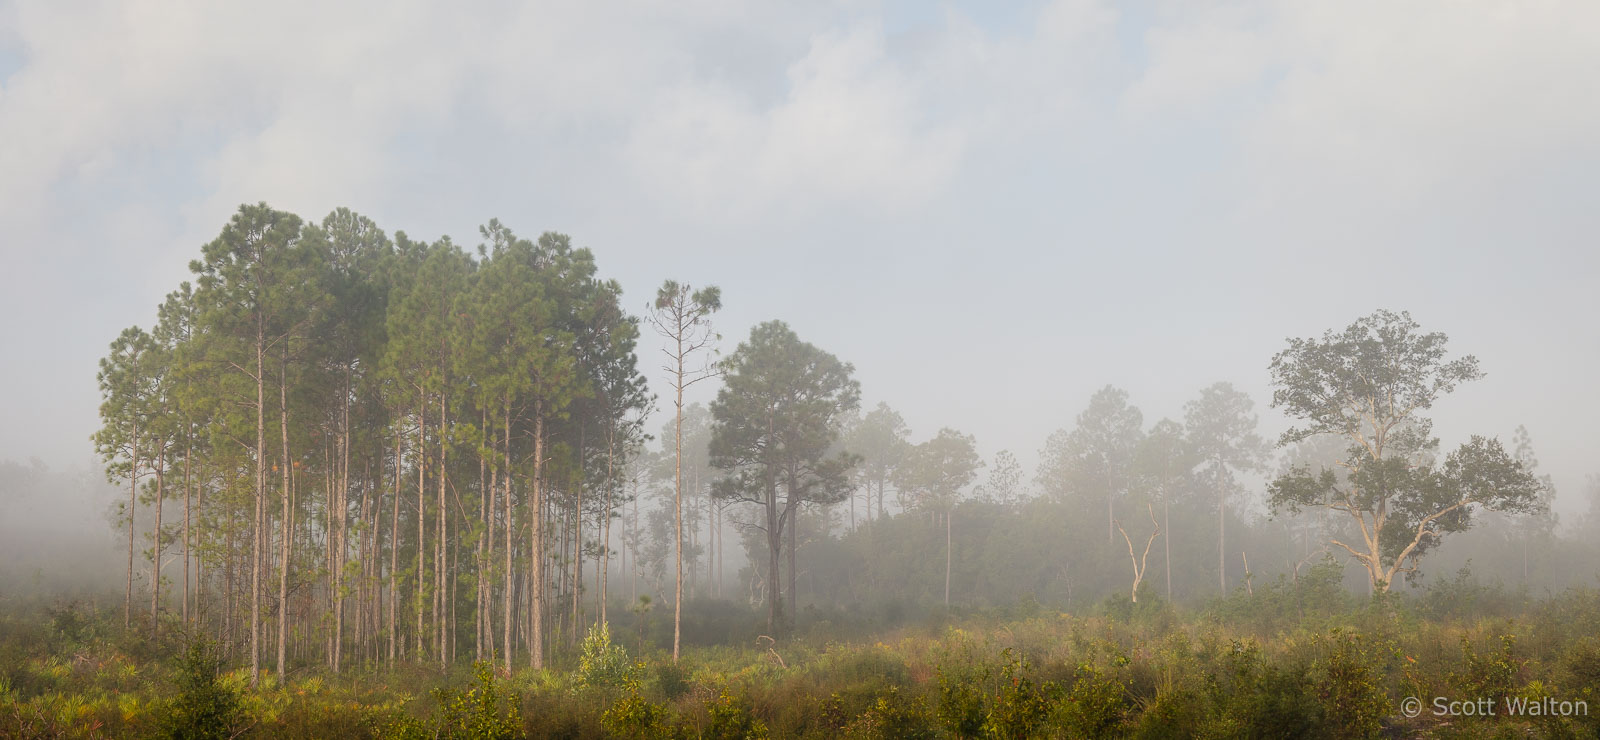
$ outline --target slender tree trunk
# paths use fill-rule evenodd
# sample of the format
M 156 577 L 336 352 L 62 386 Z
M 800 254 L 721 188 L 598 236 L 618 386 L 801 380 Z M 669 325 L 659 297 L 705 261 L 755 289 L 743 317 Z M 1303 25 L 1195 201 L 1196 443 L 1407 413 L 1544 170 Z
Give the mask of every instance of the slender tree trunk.
M 573 535 L 572 551 L 573 555 L 571 617 L 572 627 L 569 634 L 569 642 L 574 645 L 577 643 L 580 618 L 582 575 L 582 543 L 581 536 L 583 490 L 585 478 L 584 468 L 585 426 L 580 420 L 577 453 L 579 468 L 579 476 L 574 486 Z
M 1164 538 L 1166 591 L 1168 603 L 1172 601 L 1172 581 L 1170 545 L 1171 539 L 1170 518 L 1168 496 L 1164 489 L 1163 496 L 1163 526 L 1169 534 Z
M 137 503 L 138 455 L 138 443 L 139 439 L 136 421 L 131 436 L 130 453 L 131 457 L 130 470 L 130 497 L 127 511 L 128 531 L 127 585 L 125 595 L 124 629 L 131 629 L 131 599 L 133 580 L 133 570 L 135 546 L 135 516 Z
M 1226 578 L 1225 516 L 1226 512 L 1226 499 L 1219 481 L 1219 499 L 1219 585 L 1220 591 L 1225 597 L 1227 593 Z
M 195 556 L 195 584 L 194 601 L 195 619 L 201 633 L 204 633 L 208 623 L 207 618 L 210 610 L 206 608 L 207 604 L 206 595 L 206 578 L 208 574 L 203 556 Z M 205 485 L 203 479 L 194 491 L 195 501 L 195 507 L 202 512 L 206 511 L 205 498 Z M 204 541 L 204 534 L 198 534 L 199 540 Z
M 800 513 L 800 505 L 798 501 L 787 501 L 788 517 L 787 528 L 788 546 L 787 600 L 793 622 L 798 624 L 797 573 L 797 543 Z M 793 498 L 795 489 L 795 481 L 792 475 L 790 481 L 789 496 Z
M 480 459 L 480 488 L 482 492 L 482 524 L 484 532 L 478 544 L 477 610 L 478 620 L 476 658 L 481 661 L 485 659 L 485 649 L 492 653 L 493 645 L 492 613 L 490 607 L 490 564 L 493 556 L 494 534 L 494 514 L 496 510 L 498 484 L 498 468 L 489 464 L 489 458 L 494 456 L 494 433 L 490 425 L 487 401 L 482 412 L 482 428 L 486 437 L 483 441 L 488 450 Z
M 614 422 L 608 422 L 607 439 L 607 461 L 606 494 L 603 533 L 602 561 L 600 567 L 600 602 L 599 606 L 600 622 L 603 628 L 608 624 L 607 619 L 608 583 L 611 537 L 610 533 L 613 498 L 615 427 Z
M 151 638 L 156 638 L 159 633 L 159 606 L 163 516 L 164 476 L 166 443 L 162 438 L 158 443 L 156 466 L 156 488 L 155 507 L 156 517 L 153 544 L 151 602 Z
M 511 489 L 511 448 L 510 399 L 508 395 L 505 401 L 504 412 L 504 462 L 506 473 L 504 479 L 504 536 L 505 540 L 503 602 L 504 609 L 503 646 L 505 671 L 509 674 L 513 664 L 512 630 L 513 626 L 513 543 L 514 525 Z
M 947 610 L 950 602 L 950 582 L 952 555 L 952 542 L 951 531 L 952 527 L 951 522 L 953 518 L 953 505 L 952 509 L 946 513 L 946 565 L 944 599 L 944 605 Z
M 464 523 L 459 517 L 455 522 L 456 537 L 450 540 L 451 544 L 450 552 L 451 566 L 449 573 L 449 588 L 448 611 L 449 627 L 447 634 L 446 644 L 449 654 L 448 663 L 453 663 L 457 657 L 459 626 L 458 615 L 460 562 L 461 552 L 459 534 Z
M 531 623 L 529 628 L 530 658 L 531 667 L 536 670 L 544 669 L 543 618 L 545 579 L 543 566 L 542 513 L 544 483 L 543 479 L 544 431 L 543 404 L 541 400 L 535 403 L 533 494 L 530 508 L 531 550 L 530 554 L 531 568 L 529 589 L 532 597 L 530 612 Z
M 1114 511 L 1115 489 L 1113 482 L 1113 477 L 1108 474 L 1107 478 L 1108 488 L 1107 494 L 1108 498 L 1108 542 L 1114 544 L 1115 532 L 1115 518 Z
M 446 641 L 447 615 L 444 600 L 449 595 L 447 573 L 448 544 L 446 538 L 446 521 L 448 514 L 446 498 L 447 472 L 447 450 L 446 439 L 447 421 L 446 414 L 447 406 L 445 393 L 442 389 L 439 398 L 438 454 L 437 489 L 435 580 L 435 592 L 433 614 L 437 635 L 437 652 L 442 667 L 448 667 L 448 657 Z
M 638 576 L 640 568 L 638 561 L 638 554 L 636 550 L 638 538 L 638 492 L 637 477 L 633 486 L 632 514 L 629 527 L 630 545 L 627 550 L 632 569 L 628 571 L 630 575 L 630 604 L 638 603 Z
M 334 635 L 332 661 L 333 672 L 340 673 L 342 666 L 345 613 L 343 568 L 347 545 L 346 536 L 347 500 L 349 486 L 350 428 L 349 413 L 352 370 L 347 363 L 344 388 L 342 394 L 340 483 L 336 498 L 337 502 L 335 517 L 337 532 L 337 545 L 335 549 L 333 584 Z
M 683 594 L 683 576 L 682 475 L 682 435 L 684 362 L 683 343 L 683 327 L 680 319 L 677 329 L 677 355 L 675 415 L 675 488 L 674 495 L 675 533 L 674 549 L 676 578 L 675 587 L 673 641 L 673 662 L 677 662 L 680 655 L 681 625 L 681 609 Z
M 265 342 L 262 321 L 258 318 L 257 351 L 257 437 L 256 452 L 257 474 L 255 504 L 252 539 L 251 612 L 251 688 L 257 686 L 260 670 L 260 641 L 261 623 L 260 600 L 264 549 L 262 540 L 265 535 L 265 497 L 267 452 L 265 446 L 264 356 Z
M 770 498 L 767 508 L 769 561 L 767 578 L 768 630 L 775 637 L 781 625 L 781 607 L 779 603 L 781 591 L 779 576 L 779 567 L 782 548 L 782 534 L 779 528 L 779 520 L 776 501 Z M 769 486 L 769 496 L 775 497 L 775 486 Z
M 336 596 L 335 580 L 336 576 L 336 545 L 334 513 L 337 507 L 336 490 L 339 473 L 337 466 L 338 455 L 335 449 L 339 443 L 337 429 L 332 429 L 323 447 L 323 488 L 326 498 L 321 529 L 324 561 L 323 566 L 327 596 L 327 616 L 330 620 L 335 616 L 334 607 Z M 331 625 L 321 636 L 323 643 L 323 659 L 329 672 L 333 669 L 335 635 Z M 306 534 L 308 542 L 315 542 L 316 532 L 308 529 Z M 296 657 L 300 657 L 302 650 L 297 642 Z
M 278 606 L 277 674 L 281 683 L 286 674 L 286 641 L 289 621 L 288 588 L 288 575 L 290 564 L 292 530 L 291 525 L 290 475 L 291 459 L 288 437 L 288 415 L 286 389 L 287 381 L 286 353 L 281 359 L 282 374 L 280 378 L 280 425 L 282 441 L 282 473 L 283 485 Z
M 356 641 L 363 665 L 372 665 L 376 660 L 372 640 L 377 628 L 376 619 L 376 565 L 379 516 L 373 507 L 372 497 L 376 486 L 371 471 L 372 457 L 364 457 L 358 550 L 362 568 L 357 609 L 359 626 Z M 381 444 L 378 448 L 379 471 L 381 476 Z
M 425 635 L 425 597 L 426 545 L 425 535 L 426 513 L 426 497 L 425 474 L 427 457 L 426 426 L 427 394 L 423 392 L 418 412 L 418 438 L 416 451 L 417 473 L 417 528 L 415 593 L 415 610 L 414 661 L 422 661 Z
M 190 577 L 191 550 L 190 527 L 191 519 L 190 504 L 192 495 L 191 480 L 192 440 L 186 439 L 185 450 L 184 481 L 184 513 L 183 536 L 184 558 L 184 579 L 182 617 L 183 624 L 187 627 L 190 621 Z
M 768 590 L 768 629 L 771 636 L 776 637 L 781 618 L 781 608 L 778 603 L 781 592 L 781 582 L 779 578 L 779 563 L 782 545 L 781 519 L 778 513 L 777 494 L 777 470 L 770 460 L 765 465 L 767 476 L 767 497 L 766 502 L 768 547 L 769 551 Z M 771 409 L 769 407 L 767 435 L 768 439 L 772 439 L 774 423 Z
M 390 558 L 388 580 L 388 665 L 393 668 L 398 652 L 397 619 L 399 542 L 398 537 L 403 478 L 401 465 L 402 437 L 400 430 L 396 429 L 394 441 L 394 488 L 391 527 Z
M 722 591 L 725 580 L 724 558 L 725 554 L 725 535 L 723 518 L 724 514 L 724 507 L 720 505 L 716 508 L 718 529 L 717 534 L 718 545 L 717 550 L 717 570 L 718 594 L 722 596 Z
M 228 657 L 232 657 L 236 653 L 234 636 L 235 612 L 237 604 L 237 589 L 238 559 L 236 549 L 236 519 L 230 511 L 228 517 L 229 524 L 226 541 L 226 553 L 223 560 L 224 602 L 223 622 L 221 626 L 223 638 L 222 643 L 227 646 Z
M 715 521 L 713 515 L 714 503 L 710 495 L 705 492 L 701 477 L 702 464 L 697 464 L 692 472 L 694 490 L 700 501 L 701 510 L 704 514 L 707 525 L 707 532 L 706 547 L 702 554 L 705 558 L 706 576 L 705 594 L 715 597 L 714 568 L 715 547 L 714 534 Z

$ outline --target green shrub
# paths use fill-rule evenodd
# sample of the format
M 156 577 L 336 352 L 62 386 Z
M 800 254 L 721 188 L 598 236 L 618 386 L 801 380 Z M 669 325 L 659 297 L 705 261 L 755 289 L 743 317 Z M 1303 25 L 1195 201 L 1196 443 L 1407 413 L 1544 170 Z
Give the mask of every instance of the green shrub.
M 1207 692 L 1210 696 L 1210 715 L 1203 735 L 1219 737 L 1257 738 L 1310 737 L 1321 724 L 1321 705 L 1312 693 L 1305 671 L 1301 668 L 1269 665 L 1262 656 L 1259 645 L 1251 640 L 1231 640 L 1215 658 L 1216 667 L 1207 675 Z
M 654 666 L 654 684 L 657 691 L 669 701 L 676 701 L 689 692 L 692 687 L 690 680 L 690 673 L 683 664 L 667 661 L 662 661 Z
M 625 648 L 611 641 L 608 624 L 603 623 L 590 629 L 582 643 L 575 683 L 580 688 L 615 689 L 622 686 L 632 668 Z
M 440 737 L 464 740 L 508 740 L 519 735 L 521 723 L 518 695 L 512 692 L 495 676 L 493 668 L 486 661 L 474 664 L 475 683 L 464 692 L 456 692 L 442 688 L 434 690 L 433 694 L 440 703 L 442 714 Z
M 179 660 L 176 679 L 177 693 L 168 706 L 161 731 L 166 737 L 186 739 L 230 738 L 244 726 L 245 719 L 240 696 L 219 680 L 222 662 L 208 642 L 195 641 Z
M 1562 665 L 1567 676 L 1567 685 L 1579 687 L 1572 700 L 1585 700 L 1591 706 L 1600 709 L 1600 638 L 1588 637 L 1571 647 L 1563 657 Z
M 1327 728 L 1334 738 L 1362 738 L 1377 736 L 1383 719 L 1391 713 L 1391 703 L 1381 684 L 1384 673 L 1379 657 L 1382 650 L 1357 634 L 1343 630 L 1335 630 L 1326 640 L 1326 653 L 1312 664 L 1312 676 L 1322 703 Z
M 984 735 L 992 738 L 1021 739 L 1031 737 L 1049 714 L 1053 689 L 1052 685 L 1037 686 L 1028 674 L 1028 665 L 1025 659 L 1015 655 L 1009 648 L 1002 652 L 1002 665 L 997 689 L 983 726 Z
M 619 737 L 634 738 L 662 738 L 672 736 L 673 732 L 671 713 L 665 706 L 653 703 L 641 695 L 638 676 L 646 667 L 640 660 L 624 681 L 624 695 L 605 710 L 602 716 L 602 724 L 608 733 Z
M 1175 740 L 1200 736 L 1206 720 L 1205 698 L 1197 692 L 1184 689 L 1160 695 L 1144 710 L 1134 731 L 1134 737 L 1153 740 Z
M 868 740 L 922 740 L 936 737 L 936 733 L 920 700 L 908 699 L 901 694 L 898 687 L 890 687 L 884 694 L 880 695 L 871 707 L 845 729 L 846 737 Z
M 1514 657 L 1515 635 L 1503 634 L 1499 636 L 1497 648 L 1484 652 L 1475 650 L 1470 637 L 1464 634 L 1461 639 L 1462 659 L 1462 670 L 1449 674 L 1449 683 L 1460 697 L 1489 697 L 1498 705 L 1502 705 L 1506 697 L 1511 696 L 1518 686 L 1519 661 Z
M 971 665 L 952 665 L 942 662 L 937 669 L 937 678 L 939 685 L 939 697 L 936 709 L 936 715 L 945 729 L 960 738 L 979 738 L 985 722 L 985 710 L 983 692 L 981 685 L 987 678 L 986 672 L 979 674 Z
M 1124 685 L 1115 679 L 1107 676 L 1094 665 L 1086 663 L 1079 666 L 1073 684 L 1058 703 L 1050 719 L 1052 725 L 1071 737 L 1094 738 L 1112 737 L 1120 734 L 1126 721 L 1129 708 Z
M 748 702 L 724 689 L 710 702 L 707 708 L 710 721 L 707 731 L 703 737 L 716 740 L 742 740 L 768 737 L 768 727 L 753 715 Z

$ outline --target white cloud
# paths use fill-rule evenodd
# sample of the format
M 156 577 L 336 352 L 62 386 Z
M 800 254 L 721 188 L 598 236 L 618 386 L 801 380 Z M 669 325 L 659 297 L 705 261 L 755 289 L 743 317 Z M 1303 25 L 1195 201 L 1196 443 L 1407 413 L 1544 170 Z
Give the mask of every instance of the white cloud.
M 1123 93 L 1122 106 L 1127 113 L 1137 118 L 1167 117 L 1214 105 L 1230 95 L 1259 83 L 1273 59 L 1275 38 L 1249 25 L 1250 18 L 1237 13 L 1222 13 L 1215 16 L 1188 19 L 1186 25 L 1157 27 L 1147 30 L 1144 38 L 1149 60 L 1141 76 Z
M 1295 55 L 1262 117 L 1249 129 L 1257 164 L 1268 180 L 1263 189 L 1289 195 L 1357 197 L 1369 204 L 1392 203 L 1402 208 L 1423 207 L 1441 197 L 1490 197 L 1513 181 L 1563 160 L 1596 155 L 1596 130 L 1600 128 L 1600 75 L 1596 75 L 1596 50 L 1600 48 L 1600 5 L 1586 1 L 1541 3 L 1441 2 L 1425 3 L 1356 2 L 1288 5 L 1277 31 Z
M 703 217 L 746 217 L 793 209 L 810 210 L 819 205 L 905 206 L 939 189 L 953 173 L 961 153 L 962 133 L 951 125 L 926 121 L 915 85 L 885 56 L 882 32 L 875 28 L 857 28 L 845 33 L 825 33 L 815 38 L 807 55 L 789 66 L 787 95 L 767 108 L 741 91 L 713 82 L 693 81 L 662 93 L 636 122 L 628 146 L 629 158 L 648 185 Z

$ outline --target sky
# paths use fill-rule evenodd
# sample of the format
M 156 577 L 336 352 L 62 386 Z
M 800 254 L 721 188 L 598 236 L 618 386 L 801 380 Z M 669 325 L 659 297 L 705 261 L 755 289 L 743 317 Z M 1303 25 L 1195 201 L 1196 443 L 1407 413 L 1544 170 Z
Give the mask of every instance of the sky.
M 1180 414 L 1200 388 L 1223 379 L 1251 393 L 1269 436 L 1289 425 L 1269 404 L 1268 362 L 1290 337 L 1318 336 L 1380 308 L 1406 311 L 1488 372 L 1435 406 L 1436 431 L 1446 444 L 1527 426 L 1566 516 L 1581 510 L 1585 476 L 1596 472 L 1600 314 L 1600 2 L 1435 0 L 1318 3 L 1070 0 L 1011 4 L 893 1 L 560 3 L 0 1 L 0 458 L 89 466 L 97 417 L 96 363 L 123 326 L 153 324 L 157 305 L 241 203 L 265 202 L 314 220 L 343 205 L 414 237 L 478 244 L 477 226 L 496 217 L 524 236 L 559 230 L 590 249 L 639 312 L 664 278 L 722 286 L 724 352 L 762 320 L 784 319 L 805 339 L 854 364 L 867 406 L 885 401 L 903 413 L 918 440 L 946 425 L 976 435 L 985 458 L 1009 448 L 1030 468 L 1048 433 L 1071 425 L 1093 391 L 1110 383 L 1127 389 L 1149 423 Z M 647 335 L 640 355 L 652 370 L 659 359 Z

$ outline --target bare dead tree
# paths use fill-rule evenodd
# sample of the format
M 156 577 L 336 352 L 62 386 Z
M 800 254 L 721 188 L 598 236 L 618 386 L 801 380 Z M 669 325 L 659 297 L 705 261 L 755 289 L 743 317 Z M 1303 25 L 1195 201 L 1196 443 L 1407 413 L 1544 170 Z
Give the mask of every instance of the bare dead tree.
M 1153 525 L 1153 529 L 1142 555 L 1136 555 L 1133 542 L 1118 519 L 1113 520 L 1114 525 L 1124 538 L 1127 544 L 1134 575 L 1131 590 L 1131 600 L 1137 604 L 1138 591 L 1146 572 L 1147 559 L 1154 542 L 1161 534 L 1160 524 L 1154 515 L 1152 506 L 1147 503 L 1147 510 Z

